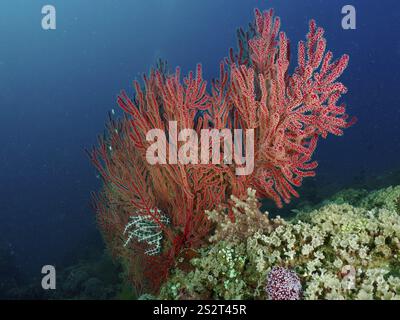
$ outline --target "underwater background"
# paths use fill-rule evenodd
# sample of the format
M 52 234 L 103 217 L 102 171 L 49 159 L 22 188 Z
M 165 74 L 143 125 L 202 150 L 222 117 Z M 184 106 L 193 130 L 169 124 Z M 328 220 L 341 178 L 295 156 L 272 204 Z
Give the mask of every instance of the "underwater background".
M 220 60 L 228 54 L 228 48 L 236 46 L 235 30 L 252 20 L 254 7 L 265 10 L 271 8 L 282 18 L 282 27 L 294 45 L 305 37 L 311 17 L 324 27 L 329 49 L 337 56 L 346 53 L 350 55 L 350 64 L 340 79 L 349 89 L 344 98 L 348 113 L 357 117 L 359 121 L 346 131 L 343 137 L 330 137 L 320 143 L 314 157 L 319 163 L 316 177 L 308 179 L 299 190 L 300 198 L 280 210 L 266 202 L 271 215 L 286 215 L 301 202 L 317 203 L 345 188 L 374 189 L 400 183 L 400 110 L 399 106 L 400 60 L 400 3 L 394 0 L 374 1 L 278 0 L 274 1 L 170 0 L 97 0 L 40 1 L 36 0 L 1 0 L 0 5 L 0 146 L 0 291 L 0 297 L 41 297 L 40 278 L 42 265 L 54 265 L 60 272 L 84 260 L 103 261 L 102 266 L 94 266 L 110 278 L 98 280 L 108 284 L 118 280 L 118 268 L 103 256 L 104 245 L 96 225 L 91 203 L 90 192 L 100 189 L 101 181 L 84 151 L 96 143 L 96 137 L 103 132 L 108 113 L 113 110 L 121 115 L 115 96 L 124 88 L 130 93 L 132 80 L 141 78 L 159 58 L 166 59 L 170 67 L 181 66 L 183 73 L 193 69 L 200 61 L 203 65 L 203 77 L 209 81 L 216 76 Z M 41 27 L 41 8 L 48 3 L 56 7 L 57 13 L 57 29 L 45 31 Z M 357 10 L 357 30 L 343 30 L 341 26 L 341 7 L 352 4 Z M 107 298 L 114 294 L 109 287 L 109 296 L 96 296 L 100 290 L 89 290 L 88 296 L 95 298 Z M 92 280 L 92 288 L 99 284 Z

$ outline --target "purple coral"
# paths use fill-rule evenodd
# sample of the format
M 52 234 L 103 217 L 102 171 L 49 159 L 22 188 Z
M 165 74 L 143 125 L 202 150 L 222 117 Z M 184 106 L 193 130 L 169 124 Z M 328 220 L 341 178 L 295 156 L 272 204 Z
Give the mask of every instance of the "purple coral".
M 271 271 L 268 273 L 266 290 L 269 300 L 300 300 L 302 292 L 302 288 L 301 284 L 300 279 L 297 274 L 293 271 L 289 269 L 282 267 L 273 267 Z

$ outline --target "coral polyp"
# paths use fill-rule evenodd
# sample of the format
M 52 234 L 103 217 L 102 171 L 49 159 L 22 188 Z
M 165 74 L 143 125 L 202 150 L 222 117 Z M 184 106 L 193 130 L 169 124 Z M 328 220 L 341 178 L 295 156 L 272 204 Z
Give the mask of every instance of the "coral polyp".
M 268 273 L 267 280 L 266 290 L 268 299 L 275 300 L 301 300 L 302 287 L 300 279 L 296 273 L 292 270 L 282 267 L 273 267 L 271 271 Z

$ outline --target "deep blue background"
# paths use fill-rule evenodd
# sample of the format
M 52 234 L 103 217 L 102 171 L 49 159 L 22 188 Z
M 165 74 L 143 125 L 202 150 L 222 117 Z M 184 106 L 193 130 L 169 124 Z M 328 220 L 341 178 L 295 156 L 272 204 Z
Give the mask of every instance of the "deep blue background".
M 62 0 L 1 0 L 0 8 L 0 235 L 13 249 L 22 270 L 38 274 L 42 265 L 59 263 L 68 252 L 84 244 L 86 236 L 96 231 L 90 205 L 90 191 L 100 187 L 95 173 L 83 150 L 95 143 L 97 134 L 102 132 L 108 111 L 116 107 L 115 98 L 121 88 L 129 89 L 132 80 L 139 77 L 160 57 L 167 59 L 172 67 L 180 64 L 184 71 L 191 69 L 199 62 L 203 63 L 205 78 L 210 79 L 217 74 L 220 59 L 226 56 L 229 47 L 236 45 L 235 31 L 238 26 L 244 26 L 253 19 L 253 8 L 267 9 L 273 7 L 282 20 L 282 30 L 286 31 L 293 44 L 304 38 L 308 28 L 308 19 L 313 18 L 325 29 L 329 47 L 337 57 L 345 52 L 351 56 L 350 65 L 341 79 L 350 89 L 345 97 L 349 113 L 359 118 L 357 125 L 346 131 L 344 137 L 334 137 L 320 143 L 316 157 L 319 163 L 317 183 L 330 180 L 347 182 L 362 171 L 372 175 L 399 169 L 400 157 L 399 112 L 400 48 L 399 32 L 400 6 L 398 1 L 283 0 L 269 1 L 231 0 L 136 0 Z M 41 27 L 41 7 L 46 4 L 53 4 L 57 10 L 57 31 L 44 31 Z M 346 4 L 353 4 L 357 11 L 357 30 L 342 30 L 341 25 L 341 7 Z

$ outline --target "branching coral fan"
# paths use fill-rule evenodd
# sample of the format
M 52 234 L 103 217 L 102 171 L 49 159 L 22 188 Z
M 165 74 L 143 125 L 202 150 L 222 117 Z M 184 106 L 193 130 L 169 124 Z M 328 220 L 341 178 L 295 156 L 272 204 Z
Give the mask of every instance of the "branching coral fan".
M 344 55 L 335 62 L 331 51 L 325 52 L 324 30 L 311 20 L 306 40 L 298 44 L 298 67 L 289 75 L 289 42 L 284 32 L 280 32 L 280 18 L 274 18 L 272 10 L 264 12 L 256 10 L 254 22 L 248 31 L 238 30 L 238 53 L 231 50 L 229 56 L 220 65 L 220 77 L 212 82 L 211 92 L 207 92 L 206 83 L 203 79 L 201 65 L 197 66 L 196 75 L 192 72 L 181 81 L 180 68 L 170 75 L 161 68 L 144 77 L 144 86 L 134 81 L 135 95 L 131 98 L 123 91 L 118 98 L 118 103 L 127 116 L 121 121 L 110 120 L 106 137 L 100 137 L 100 146 L 89 153 L 104 181 L 104 190 L 94 198 L 99 222 L 108 246 L 117 257 L 123 257 L 127 262 L 132 280 L 136 287 L 156 290 L 167 275 L 170 268 L 178 256 L 183 255 L 186 249 L 200 246 L 213 227 L 203 212 L 214 209 L 216 204 L 225 203 L 231 194 L 242 199 L 249 187 L 255 188 L 258 198 L 270 198 L 280 207 L 298 194 L 294 188 L 301 185 L 303 178 L 313 176 L 317 163 L 311 159 L 319 137 L 325 138 L 328 134 L 340 135 L 353 121 L 348 121 L 344 105 L 338 105 L 338 101 L 347 88 L 341 83 L 336 81 L 348 64 L 348 56 Z M 198 132 L 202 129 L 254 129 L 254 172 L 247 176 L 235 176 L 235 165 L 213 164 L 161 164 L 151 165 L 146 162 L 146 151 L 150 144 L 146 139 L 146 134 L 150 129 L 159 128 L 168 134 L 168 121 L 177 121 L 178 130 L 190 128 Z M 147 242 L 133 237 L 126 247 L 127 239 L 123 237 L 126 226 L 133 217 L 144 215 L 153 222 L 152 228 L 163 233 L 159 253 L 150 255 L 145 252 L 155 252 Z M 163 223 L 161 216 L 168 218 L 169 224 Z M 224 149 L 219 154 L 224 160 Z M 134 230 L 136 235 L 141 230 Z

